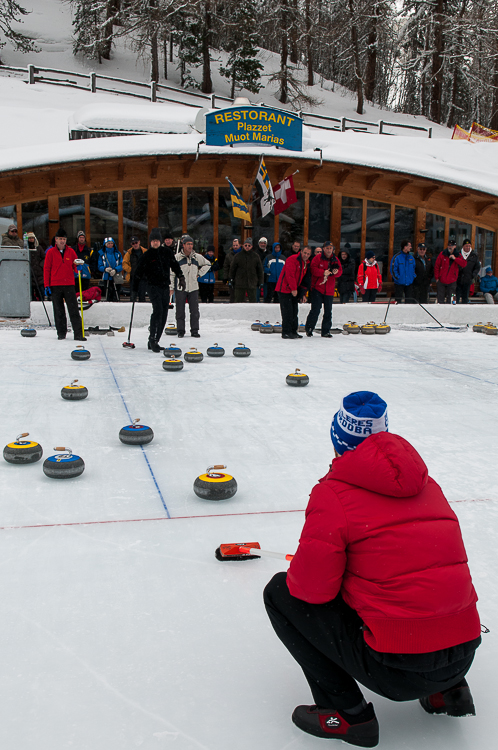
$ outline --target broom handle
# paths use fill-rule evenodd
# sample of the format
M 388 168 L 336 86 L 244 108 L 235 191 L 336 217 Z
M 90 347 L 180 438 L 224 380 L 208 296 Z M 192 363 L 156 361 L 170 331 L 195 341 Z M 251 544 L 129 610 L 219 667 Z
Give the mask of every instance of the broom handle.
M 82 333 L 83 339 L 85 336 L 84 324 L 83 309 L 82 286 L 81 279 L 81 273 L 79 269 L 78 270 L 79 285 L 80 299 L 81 316 L 82 328 Z
M 260 556 L 270 557 L 290 561 L 293 559 L 294 555 L 276 552 L 259 549 L 257 548 L 241 546 L 240 549 L 241 553 L 254 554 Z

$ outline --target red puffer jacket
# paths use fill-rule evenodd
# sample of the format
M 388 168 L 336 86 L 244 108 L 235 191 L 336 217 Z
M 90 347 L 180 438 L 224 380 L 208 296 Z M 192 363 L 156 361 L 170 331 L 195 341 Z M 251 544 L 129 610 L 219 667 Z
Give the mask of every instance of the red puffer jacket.
M 463 268 L 467 265 L 467 261 L 462 257 L 460 253 L 455 253 L 455 260 L 450 259 L 448 248 L 439 254 L 436 260 L 434 271 L 434 275 L 437 280 L 444 284 L 451 284 L 458 280 L 458 274 L 461 268 Z
M 57 247 L 50 247 L 46 253 L 44 267 L 44 283 L 45 287 L 58 286 L 74 286 L 75 282 L 73 261 L 77 259 L 75 251 L 70 247 L 66 245 L 63 256 Z
M 334 254 L 328 260 L 322 252 L 311 260 L 311 289 L 316 289 L 321 293 L 327 296 L 333 296 L 337 279 L 342 275 L 342 267 L 338 259 Z M 330 274 L 324 284 L 324 272 L 327 270 L 334 270 L 336 267 L 338 271 L 337 274 Z M 331 269 L 328 268 L 330 263 Z
M 277 292 L 281 292 L 290 294 L 293 291 L 298 291 L 304 277 L 310 261 L 304 261 L 300 252 L 287 258 L 284 266 L 281 272 L 275 288 Z
M 328 474 L 312 490 L 298 550 L 289 567 L 287 582 L 291 595 L 311 603 L 324 603 L 333 599 L 340 593 L 347 604 L 357 612 L 365 624 L 364 639 L 370 647 L 379 652 L 411 654 L 436 651 L 479 638 L 480 624 L 476 606 L 477 597 L 473 587 L 458 521 L 437 483 L 429 477 L 423 460 L 411 445 L 400 436 L 384 432 L 370 436 L 355 450 L 335 459 Z

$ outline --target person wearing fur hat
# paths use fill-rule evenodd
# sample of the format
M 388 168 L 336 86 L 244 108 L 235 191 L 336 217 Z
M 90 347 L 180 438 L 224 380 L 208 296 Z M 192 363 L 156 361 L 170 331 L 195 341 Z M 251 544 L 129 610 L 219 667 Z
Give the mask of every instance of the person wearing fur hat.
M 189 305 L 191 335 L 196 338 L 200 338 L 199 329 L 199 277 L 203 276 L 208 273 L 211 267 L 211 262 L 200 254 L 193 252 L 194 242 L 192 237 L 184 234 L 181 239 L 182 248 L 175 256 L 184 277 L 184 286 L 179 288 L 179 283 L 172 273 L 171 278 L 171 286 L 175 291 L 176 317 L 178 337 L 182 338 L 185 334 L 186 327 L 185 314 L 185 305 Z
M 185 278 L 171 248 L 167 247 L 162 243 L 160 230 L 154 227 L 149 234 L 149 248 L 141 257 L 134 273 L 132 284 L 132 293 L 137 295 L 140 283 L 143 279 L 147 285 L 148 296 L 152 304 L 152 312 L 150 320 L 150 329 L 148 345 L 149 350 L 158 353 L 162 351 L 158 343 L 162 335 L 167 319 L 170 296 L 169 290 L 171 272 L 178 278 L 179 289 L 185 289 Z
M 59 340 L 65 339 L 67 334 L 67 320 L 64 305 L 66 303 L 67 308 L 73 330 L 74 340 L 81 341 L 87 340 L 82 333 L 82 325 L 77 302 L 74 283 L 74 273 L 80 262 L 73 248 L 67 246 L 67 236 L 64 229 L 59 228 L 55 234 L 54 246 L 48 248 L 45 257 L 43 272 L 44 278 L 45 296 L 51 296 L 56 328 Z
M 362 391 L 346 395 L 332 421 L 331 436 L 336 456 L 327 475 L 312 489 L 299 545 L 287 571 L 275 574 L 264 591 L 265 606 L 276 634 L 302 668 L 313 697 L 314 705 L 299 705 L 291 719 L 303 731 L 321 738 L 338 739 L 364 748 L 378 745 L 379 728 L 373 705 L 365 701 L 359 683 L 380 696 L 396 702 L 418 700 L 426 713 L 465 716 L 476 714 L 466 676 L 482 637 L 475 595 L 458 520 L 438 484 L 430 476 L 421 455 L 404 438 L 388 431 L 387 404 L 377 393 Z

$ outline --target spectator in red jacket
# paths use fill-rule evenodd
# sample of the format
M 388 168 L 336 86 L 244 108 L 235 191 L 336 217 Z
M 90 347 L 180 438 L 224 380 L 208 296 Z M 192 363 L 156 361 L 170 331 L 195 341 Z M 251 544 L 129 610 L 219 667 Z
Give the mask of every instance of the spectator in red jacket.
M 336 456 L 327 475 L 312 490 L 298 549 L 287 572 L 277 574 L 265 588 L 265 602 L 274 630 L 304 671 L 316 705 L 296 707 L 292 719 L 302 730 L 319 737 L 341 739 L 352 744 L 374 748 L 380 733 L 372 704 L 367 704 L 357 683 L 393 701 L 419 700 L 426 712 L 459 716 L 476 714 L 466 676 L 480 641 L 480 624 L 476 606 L 477 597 L 473 587 L 458 521 L 437 483 L 429 477 L 425 463 L 415 449 L 402 437 L 388 432 L 387 405 L 375 392 L 357 392 L 345 397 L 332 423 L 331 436 Z
M 450 238 L 448 243 L 448 247 L 439 254 L 435 264 L 434 273 L 437 283 L 437 302 L 441 304 L 444 303 L 451 303 L 451 297 L 455 295 L 459 271 L 467 265 L 467 261 L 462 256 L 456 249 L 456 242 Z
M 278 279 L 275 289 L 278 293 L 280 305 L 282 321 L 282 338 L 287 339 L 303 338 L 298 332 L 299 321 L 298 320 L 298 306 L 299 300 L 303 295 L 304 290 L 299 292 L 309 264 L 308 262 L 311 254 L 311 249 L 307 245 L 299 252 L 291 256 L 287 259 Z
M 310 296 L 311 306 L 305 325 L 307 337 L 312 337 L 322 306 L 324 310 L 321 328 L 321 337 L 333 338 L 330 332 L 332 325 L 332 306 L 336 281 L 342 275 L 342 267 L 334 252 L 335 248 L 331 240 L 324 243 L 322 252 L 316 255 L 311 262 L 311 292 Z
M 84 261 L 79 261 L 75 252 L 71 247 L 67 246 L 67 236 L 65 230 L 60 228 L 55 235 L 55 245 L 49 248 L 45 254 L 44 271 L 45 296 L 51 296 L 54 314 L 55 324 L 59 340 L 65 339 L 67 332 L 67 320 L 64 305 L 65 300 L 68 311 L 75 340 L 82 341 L 87 339 L 82 335 L 82 325 L 76 297 L 74 281 L 74 274 L 78 264 Z
M 365 253 L 365 260 L 360 265 L 358 269 L 357 280 L 357 289 L 362 296 L 364 302 L 375 302 L 377 292 L 381 290 L 382 286 L 382 278 L 378 264 L 374 252 L 370 250 Z

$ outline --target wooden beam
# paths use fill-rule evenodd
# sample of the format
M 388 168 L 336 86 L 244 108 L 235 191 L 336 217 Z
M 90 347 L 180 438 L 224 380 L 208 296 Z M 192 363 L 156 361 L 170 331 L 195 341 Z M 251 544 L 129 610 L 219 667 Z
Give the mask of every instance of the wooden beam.
M 14 193 L 17 194 L 21 193 L 22 181 L 22 180 L 20 176 L 17 175 L 13 177 L 13 179 Z
M 303 239 L 304 245 L 308 245 L 309 233 L 309 214 L 310 194 L 308 190 L 306 190 L 304 195 L 305 199 L 304 211 L 303 234 Z
M 482 216 L 487 209 L 497 205 L 495 201 L 488 201 L 486 202 L 480 203 L 476 203 L 477 211 L 477 216 Z
M 389 229 L 388 252 L 388 268 L 383 270 L 385 270 L 384 279 L 387 280 L 392 280 L 392 278 L 389 271 L 394 252 L 394 240 L 395 218 L 395 205 L 391 203 L 390 210 L 390 225 Z
M 277 178 L 279 182 L 283 180 L 286 172 L 289 169 L 294 165 L 290 162 L 283 162 L 281 163 L 273 163 L 272 166 L 273 170 L 277 173 Z
M 344 169 L 336 173 L 337 179 L 337 186 L 342 187 L 349 176 L 352 174 L 353 170 L 351 169 Z
M 18 230 L 18 236 L 21 237 L 23 236 L 22 217 L 22 204 L 17 202 L 16 207 L 16 222 Z
M 365 197 L 362 201 L 362 215 L 361 238 L 361 246 L 360 250 L 361 256 L 361 263 L 365 258 L 366 233 L 367 225 L 367 200 Z
M 408 179 L 397 182 L 395 185 L 395 189 L 394 194 L 397 196 L 401 195 L 401 194 L 405 188 L 412 184 L 413 180 L 409 179 Z
M 252 184 L 256 172 L 259 167 L 259 159 L 256 161 L 251 161 L 247 164 L 246 169 L 246 178 L 250 180 Z
M 339 252 L 341 237 L 341 226 L 342 204 L 342 193 L 335 191 L 332 193 L 331 210 L 330 238 Z
M 373 173 L 375 174 L 367 175 L 365 184 L 367 190 L 371 190 L 378 181 L 383 177 L 383 173 Z
M 118 248 L 122 255 L 124 256 L 125 251 L 124 246 L 124 233 L 123 210 L 123 190 L 119 189 L 117 192 L 118 223 Z
M 450 200 L 450 208 L 454 208 L 463 200 L 468 197 L 469 197 L 470 193 L 468 192 L 463 192 L 452 196 Z
M 56 176 L 55 172 L 51 171 L 49 173 L 49 187 L 52 189 L 56 187 Z
M 216 258 L 218 255 L 218 249 L 219 243 L 218 239 L 219 231 L 219 187 L 215 186 L 213 189 L 213 243 L 215 250 Z M 215 278 L 218 278 L 217 273 Z
M 150 168 L 150 177 L 151 179 L 155 179 L 157 178 L 159 163 L 157 159 L 151 163 Z
M 59 213 L 59 199 L 58 195 L 50 195 L 47 197 L 48 207 L 49 233 L 49 240 L 51 238 L 59 226 L 59 222 L 60 218 Z
M 148 233 L 149 235 L 152 228 L 158 227 L 159 221 L 158 191 L 158 184 L 148 184 Z M 148 248 L 148 236 L 147 236 L 145 244 Z
M 433 194 L 440 190 L 440 186 L 438 185 L 432 185 L 422 190 L 422 203 L 426 203 L 430 198 Z
M 89 185 L 91 181 L 91 172 L 90 167 L 87 166 L 83 167 L 83 182 L 85 185 Z
M 125 172 L 125 162 L 123 161 L 119 163 L 117 171 L 117 178 L 118 182 L 122 182 L 124 178 Z
M 85 209 L 85 231 L 87 244 L 90 248 L 91 244 L 91 224 L 90 201 L 90 197 L 89 193 L 84 193 Z
M 183 171 L 183 176 L 184 178 L 188 178 L 190 174 L 192 168 L 195 163 L 195 159 L 190 159 L 185 161 Z
M 215 176 L 218 178 L 222 177 L 223 173 L 224 170 L 227 164 L 227 160 L 219 160 L 216 164 Z
M 182 189 L 182 232 L 183 234 L 187 233 L 188 210 L 188 206 L 187 202 L 188 198 L 187 191 L 187 187 L 183 186 Z
M 425 233 L 421 231 L 426 229 L 426 209 L 422 207 L 417 207 L 416 211 L 415 226 L 415 242 L 418 246 L 419 243 L 425 243 Z

